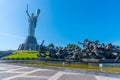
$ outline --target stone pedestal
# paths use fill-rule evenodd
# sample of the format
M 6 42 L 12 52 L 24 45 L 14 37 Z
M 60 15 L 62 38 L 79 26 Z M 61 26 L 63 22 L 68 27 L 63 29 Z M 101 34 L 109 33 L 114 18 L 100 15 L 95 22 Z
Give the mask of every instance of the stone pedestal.
M 37 41 L 35 37 L 33 36 L 27 36 L 24 43 L 20 44 L 19 48 L 17 49 L 20 50 L 38 50 L 39 46 L 37 43 Z

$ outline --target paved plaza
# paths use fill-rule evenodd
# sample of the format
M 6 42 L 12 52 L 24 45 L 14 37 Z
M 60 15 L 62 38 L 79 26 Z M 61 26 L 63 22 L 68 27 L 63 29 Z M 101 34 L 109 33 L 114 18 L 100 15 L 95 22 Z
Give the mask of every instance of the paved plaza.
M 1 63 L 0 64 L 0 80 L 120 80 L 120 79 L 116 78 L 109 77 L 99 76 L 90 75 L 86 74 L 74 73 L 59 71 L 49 69 L 45 69 L 33 67 L 28 67 L 24 66 L 16 65 Z

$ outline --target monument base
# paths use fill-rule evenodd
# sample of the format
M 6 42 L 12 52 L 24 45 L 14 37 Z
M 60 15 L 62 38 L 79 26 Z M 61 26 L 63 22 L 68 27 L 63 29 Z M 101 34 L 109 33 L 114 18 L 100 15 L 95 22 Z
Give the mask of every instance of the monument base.
M 20 50 L 38 50 L 39 46 L 37 43 L 37 41 L 35 37 L 33 36 L 27 36 L 24 43 L 20 44 L 19 48 L 17 49 Z

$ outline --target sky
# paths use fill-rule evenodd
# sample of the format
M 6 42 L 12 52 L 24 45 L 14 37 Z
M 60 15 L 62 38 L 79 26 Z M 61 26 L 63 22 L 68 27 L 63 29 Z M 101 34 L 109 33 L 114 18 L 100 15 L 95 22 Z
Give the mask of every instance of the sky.
M 44 39 L 45 41 L 45 45 L 48 45 L 49 43 L 53 43 L 57 46 L 65 46 L 70 43 L 78 44 L 77 43 L 77 41 L 82 41 L 86 38 L 87 38 L 94 41 L 94 40 L 98 40 L 102 43 L 112 42 L 113 44 L 120 45 L 120 0 L 0 0 L 0 50 L 10 50 L 10 49 L 14 50 L 18 49 L 19 45 L 24 42 L 25 39 L 28 34 L 28 18 L 26 12 L 27 3 L 29 6 L 29 12 L 31 15 L 32 11 L 35 15 L 36 13 L 36 9 L 40 9 L 42 11 L 41 12 L 38 19 L 37 24 L 35 31 L 35 36 L 37 39 L 39 45 Z

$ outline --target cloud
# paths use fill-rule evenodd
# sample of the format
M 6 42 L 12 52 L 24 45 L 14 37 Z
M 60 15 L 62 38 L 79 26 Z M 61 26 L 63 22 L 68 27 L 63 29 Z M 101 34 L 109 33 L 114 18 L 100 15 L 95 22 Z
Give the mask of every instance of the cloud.
M 12 34 L 0 32 L 0 36 L 4 36 L 14 38 L 23 40 L 24 38 L 25 37 L 17 36 Z

